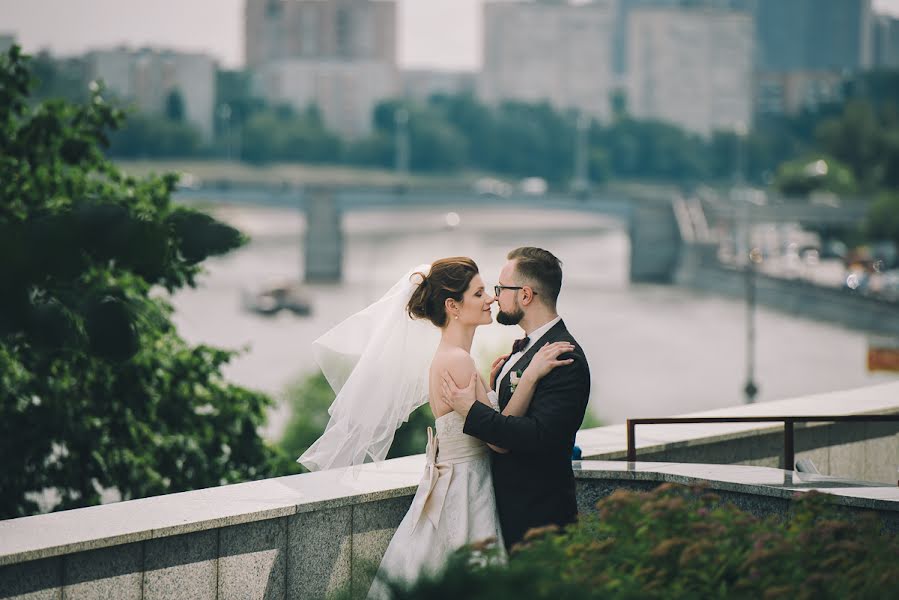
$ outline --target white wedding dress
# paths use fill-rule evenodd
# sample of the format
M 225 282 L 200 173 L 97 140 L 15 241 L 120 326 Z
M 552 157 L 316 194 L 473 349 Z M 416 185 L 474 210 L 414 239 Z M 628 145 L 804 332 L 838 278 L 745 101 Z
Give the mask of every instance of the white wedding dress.
M 428 402 L 430 364 L 440 341 L 440 331 L 430 323 L 410 318 L 405 307 L 420 282 L 414 275 L 431 271 L 426 263 L 409 270 L 379 300 L 344 320 L 312 343 L 315 359 L 336 395 L 324 433 L 297 460 L 311 471 L 340 468 L 385 460 L 397 430 L 415 409 Z M 410 508 L 391 541 L 379 568 L 378 577 L 413 582 L 422 574 L 439 570 L 453 552 L 468 544 L 494 538 L 500 553 L 504 551 L 493 489 L 488 448 L 483 442 L 463 433 L 464 419 L 453 411 L 436 419 L 436 437 L 430 427 L 426 469 Z M 387 594 L 377 578 L 368 595 L 377 597 Z
M 493 489 L 488 449 L 484 442 L 463 433 L 464 419 L 457 413 L 451 412 L 436 419 L 436 438 L 428 427 L 429 442 L 426 451 L 427 464 L 410 508 L 400 524 L 386 551 L 369 594 L 370 599 L 386 596 L 382 578 L 414 582 L 420 575 L 439 571 L 453 552 L 468 544 L 493 538 L 502 553 L 503 543 Z

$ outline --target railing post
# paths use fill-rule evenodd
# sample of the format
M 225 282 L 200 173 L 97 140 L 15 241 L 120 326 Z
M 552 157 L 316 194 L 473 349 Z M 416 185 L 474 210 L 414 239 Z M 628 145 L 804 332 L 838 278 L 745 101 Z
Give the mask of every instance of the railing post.
M 790 419 L 784 419 L 784 461 L 783 470 L 791 471 L 795 468 L 794 461 L 794 422 Z
M 636 462 L 635 434 L 635 423 L 630 419 L 626 420 L 627 434 L 627 462 Z

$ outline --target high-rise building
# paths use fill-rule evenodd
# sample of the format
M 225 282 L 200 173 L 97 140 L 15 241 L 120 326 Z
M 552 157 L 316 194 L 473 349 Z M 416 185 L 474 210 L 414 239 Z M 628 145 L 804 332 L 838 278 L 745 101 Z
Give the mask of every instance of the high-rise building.
M 755 80 L 754 84 L 755 110 L 759 113 L 794 114 L 804 109 L 813 109 L 823 103 L 840 101 L 845 79 L 858 71 L 871 67 L 873 57 L 871 0 L 755 0 L 756 35 L 757 39 Z
M 759 71 L 855 71 L 869 67 L 871 63 L 871 0 L 756 0 L 755 11 L 757 43 L 756 65 Z
M 246 24 L 245 40 L 247 68 L 251 69 L 271 61 L 290 59 L 363 60 L 396 64 L 396 8 L 394 0 L 246 0 Z
M 372 112 L 377 101 L 400 94 L 400 86 L 396 63 L 396 6 L 394 0 L 246 0 L 246 63 L 252 74 L 255 91 L 272 102 L 287 102 L 299 109 L 316 103 L 328 126 L 346 136 L 355 137 L 370 132 Z
M 755 0 L 618 0 L 618 9 L 616 17 L 614 50 L 613 57 L 615 72 L 622 75 L 627 72 L 627 66 L 628 22 L 631 11 L 640 8 L 687 8 L 691 9 L 702 8 L 729 9 L 751 12 L 755 7 Z
M 637 118 L 665 121 L 706 136 L 716 130 L 736 130 L 748 127 L 752 119 L 753 20 L 751 14 L 741 11 L 703 7 L 691 8 L 646 7 L 633 9 L 629 14 L 627 65 L 627 110 Z
M 505 100 L 547 101 L 559 109 L 577 109 L 602 120 L 610 115 L 610 98 L 617 85 L 612 68 L 612 56 L 617 0 L 596 0 L 588 3 L 557 0 L 533 1 L 487 1 L 484 6 L 484 63 L 478 86 L 479 94 L 484 101 L 493 103 Z
M 899 68 L 899 19 L 894 18 L 887 15 L 877 15 L 874 20 L 873 31 L 873 52 L 872 61 L 874 66 L 878 68 L 894 69 Z
M 185 120 L 196 126 L 207 141 L 213 136 L 216 71 L 215 61 L 208 55 L 146 49 L 136 51 L 125 48 L 90 52 L 87 57 L 87 71 L 90 79 L 102 79 L 110 91 L 121 99 L 134 102 L 140 110 L 149 113 L 164 114 L 169 96 L 174 93 L 180 95 L 183 104 Z

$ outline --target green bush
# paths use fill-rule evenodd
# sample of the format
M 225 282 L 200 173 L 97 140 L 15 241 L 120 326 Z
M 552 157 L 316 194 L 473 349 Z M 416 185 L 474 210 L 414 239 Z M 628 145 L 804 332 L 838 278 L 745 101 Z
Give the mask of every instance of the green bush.
M 508 567 L 496 565 L 482 547 L 467 548 L 454 556 L 442 574 L 422 579 L 412 586 L 390 584 L 395 599 L 486 598 L 666 598 L 890 598 L 899 587 L 899 543 L 894 535 L 882 533 L 880 520 L 871 513 L 851 522 L 829 504 L 825 495 L 809 491 L 794 501 L 789 519 L 755 517 L 702 488 L 664 484 L 649 492 L 617 491 L 597 503 L 597 509 L 563 531 L 550 527 L 529 532 L 524 542 L 515 548 Z

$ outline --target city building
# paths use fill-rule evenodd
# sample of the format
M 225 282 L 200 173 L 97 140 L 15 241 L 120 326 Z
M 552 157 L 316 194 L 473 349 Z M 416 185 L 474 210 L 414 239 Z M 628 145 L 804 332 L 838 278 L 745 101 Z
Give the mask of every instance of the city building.
M 698 7 L 641 7 L 631 10 L 628 21 L 627 80 L 627 112 L 637 118 L 665 121 L 702 135 L 708 135 L 717 130 L 740 130 L 748 127 L 752 119 L 753 19 L 751 13 L 724 8 Z
M 756 0 L 755 14 L 757 43 L 756 49 L 755 94 L 755 109 L 757 113 L 794 114 L 804 109 L 813 109 L 823 103 L 841 100 L 844 79 L 873 65 L 873 44 L 874 24 L 869 0 Z
M 760 71 L 755 74 L 754 85 L 755 110 L 757 114 L 781 114 L 794 115 L 806 110 L 810 110 L 827 103 L 839 102 L 842 98 L 846 76 L 843 72 L 827 70 L 793 71 Z
M 485 102 L 496 103 L 506 100 L 547 101 L 559 109 L 577 109 L 600 119 L 607 119 L 611 114 L 610 99 L 618 84 L 612 69 L 612 55 L 618 0 L 597 0 L 588 3 L 557 0 L 532 1 L 487 1 L 484 6 L 484 55 L 483 68 L 478 84 L 478 94 Z
M 756 65 L 759 72 L 810 71 L 857 71 L 871 66 L 871 32 L 872 16 L 870 0 L 756 0 L 755 14 L 757 43 Z
M 894 69 L 899 68 L 899 19 L 884 15 L 878 15 L 874 18 L 872 35 L 873 51 L 872 61 L 875 67 L 879 68 Z
M 372 112 L 379 101 L 399 96 L 399 88 L 397 72 L 394 66 L 383 62 L 355 60 L 351 61 L 327 60 L 283 59 L 262 64 L 253 71 L 253 83 L 255 92 L 273 103 L 286 103 L 301 111 L 312 105 L 317 106 L 326 125 L 344 137 L 357 138 L 372 132 Z
M 663 7 L 672 8 L 685 7 L 694 9 L 699 7 L 738 10 L 750 12 L 756 7 L 754 0 L 618 0 L 618 10 L 616 16 L 614 43 L 613 61 L 615 72 L 621 76 L 627 73 L 627 50 L 628 36 L 627 36 L 629 16 L 632 10 L 643 8 L 658 8 Z
M 122 100 L 135 103 L 139 110 L 152 114 L 164 114 L 169 96 L 174 93 L 179 94 L 183 103 L 185 120 L 196 126 L 205 140 L 209 140 L 213 137 L 216 75 L 216 62 L 208 55 L 148 49 L 132 50 L 124 48 L 89 52 L 87 56 L 87 72 L 90 80 L 102 79 L 110 92 Z
M 252 69 L 268 62 L 285 59 L 363 60 L 396 64 L 396 8 L 394 0 L 247 0 L 245 8 L 246 23 L 245 44 L 247 69 Z
M 399 96 L 401 87 L 396 62 L 396 6 L 394 0 L 247 0 L 246 5 L 246 63 L 253 76 L 254 91 L 271 102 L 286 102 L 301 110 L 316 103 L 328 126 L 345 136 L 356 137 L 370 133 L 372 112 L 378 100 Z

